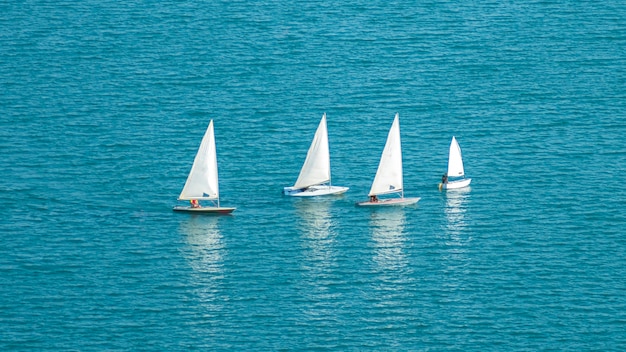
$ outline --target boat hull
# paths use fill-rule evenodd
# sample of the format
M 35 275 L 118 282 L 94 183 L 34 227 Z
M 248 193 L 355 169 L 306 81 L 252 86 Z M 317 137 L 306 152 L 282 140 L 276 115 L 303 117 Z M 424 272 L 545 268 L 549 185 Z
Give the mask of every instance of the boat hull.
M 349 189 L 348 187 L 334 186 L 326 186 L 322 185 L 320 186 L 312 186 L 305 189 L 299 189 L 292 187 L 285 187 L 283 191 L 283 195 L 298 197 L 309 197 L 329 195 L 339 195 L 345 193 Z
M 447 183 L 443 184 L 440 184 L 440 189 L 444 190 L 448 190 L 457 189 L 469 186 L 471 182 L 471 178 L 466 178 L 468 179 L 464 179 L 456 181 L 451 181 Z
M 229 214 L 233 212 L 236 208 L 228 207 L 201 207 L 195 208 L 188 206 L 177 206 L 173 208 L 173 211 L 180 212 L 196 213 L 203 214 Z
M 379 200 L 375 202 L 368 201 L 356 203 L 358 206 L 365 207 L 377 207 L 398 206 L 402 206 L 411 205 L 416 203 L 422 198 L 418 197 L 413 198 L 395 198 L 383 200 Z

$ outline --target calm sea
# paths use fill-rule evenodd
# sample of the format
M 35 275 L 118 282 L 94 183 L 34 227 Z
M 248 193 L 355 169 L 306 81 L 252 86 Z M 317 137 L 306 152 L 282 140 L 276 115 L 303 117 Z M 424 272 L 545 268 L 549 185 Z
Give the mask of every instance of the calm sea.
M 626 143 L 626 3 L 622 1 L 356 1 L 345 3 L 329 1 L 34 1 L 4 1 L 0 6 L 0 350 L 222 351 L 335 350 L 439 351 L 582 350 L 626 350 Z M 238 208 L 228 217 L 194 216 L 172 212 L 207 124 L 214 119 L 222 205 Z M 376 210 L 357 208 L 353 203 L 366 199 L 395 112 L 400 114 L 406 196 L 423 198 L 415 207 Z M 341 198 L 295 199 L 281 196 L 281 189 L 294 183 L 322 113 L 327 112 L 334 185 L 351 187 Z M 460 142 L 471 187 L 463 192 L 439 192 L 437 185 L 447 165 L 448 144 L 453 135 Z

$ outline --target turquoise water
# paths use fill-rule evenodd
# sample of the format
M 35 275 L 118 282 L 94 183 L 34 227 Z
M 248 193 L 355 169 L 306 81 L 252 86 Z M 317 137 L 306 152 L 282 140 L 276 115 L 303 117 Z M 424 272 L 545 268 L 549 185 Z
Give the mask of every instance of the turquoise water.
M 25 1 L 0 4 L 0 202 L 0 350 L 571 350 L 626 350 L 626 191 L 622 185 L 626 168 L 626 50 L 626 7 L 622 1 L 435 2 L 359 1 L 344 5 L 333 2 L 123 2 L 102 1 L 62 2 Z M 238 207 L 231 217 L 192 216 L 172 212 L 209 119 L 215 121 L 222 205 Z M 423 198 L 415 207 L 373 210 L 353 206 L 366 199 L 394 113 L 400 114 L 406 196 Z M 327 112 L 334 185 L 352 187 L 342 198 L 294 199 L 281 196 L 281 189 L 294 183 L 322 113 Z M 461 192 L 438 192 L 437 185 L 446 167 L 448 145 L 453 134 L 460 142 L 472 188 Z

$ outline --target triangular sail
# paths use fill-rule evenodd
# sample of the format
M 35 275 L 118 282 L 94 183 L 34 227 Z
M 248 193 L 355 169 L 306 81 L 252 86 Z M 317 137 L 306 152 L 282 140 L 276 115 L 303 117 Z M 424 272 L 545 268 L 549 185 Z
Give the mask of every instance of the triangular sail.
M 194 199 L 205 200 L 214 200 L 219 198 L 218 179 L 217 163 L 213 122 L 211 119 L 193 163 L 192 167 L 182 191 L 178 199 L 183 200 L 190 200 Z
M 369 193 L 370 196 L 391 193 L 401 192 L 403 188 L 402 152 L 401 147 L 399 119 L 399 115 L 397 113 L 389 131 L 386 143 L 380 161 L 376 175 Z
M 453 137 L 450 145 L 449 152 L 448 169 L 447 173 L 448 177 L 464 177 L 464 170 L 462 156 L 460 147 L 455 137 Z
M 331 178 L 329 146 L 326 119 L 326 114 L 324 114 L 321 120 L 309 149 L 304 163 L 302 167 L 298 178 L 293 188 L 304 188 L 329 182 Z

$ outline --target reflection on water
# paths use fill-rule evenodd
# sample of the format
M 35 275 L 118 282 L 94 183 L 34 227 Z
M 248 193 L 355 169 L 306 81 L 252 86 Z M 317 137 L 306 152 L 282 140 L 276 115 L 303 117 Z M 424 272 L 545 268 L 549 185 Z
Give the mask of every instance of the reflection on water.
M 467 207 L 467 203 L 469 200 L 471 188 L 469 186 L 461 189 L 453 190 L 445 192 L 446 202 L 445 213 L 447 221 L 446 232 L 452 237 L 461 235 L 467 226 L 465 218 Z
M 198 272 L 221 274 L 223 267 L 223 258 L 225 249 L 223 243 L 222 237 L 219 231 L 218 223 L 219 217 L 195 216 L 191 216 L 188 221 L 181 223 L 181 232 L 186 235 L 186 240 L 190 250 L 188 258 L 193 269 Z
M 310 265 L 310 269 L 319 271 L 329 266 L 333 258 L 333 244 L 335 239 L 332 231 L 333 223 L 330 212 L 332 200 L 326 199 L 303 199 L 296 203 L 296 211 L 301 221 L 298 222 L 298 227 L 303 236 L 303 246 L 307 249 L 306 256 Z
M 444 193 L 445 199 L 445 205 L 444 212 L 447 220 L 444 229 L 445 237 L 443 238 L 446 248 L 442 253 L 446 271 L 448 276 L 444 284 L 448 289 L 456 288 L 462 286 L 471 257 L 469 255 L 469 246 L 471 239 L 468 229 L 467 212 L 467 206 L 470 200 L 470 187 L 454 190 L 450 190 Z
M 202 306 L 206 307 L 208 311 L 215 312 L 223 309 L 222 301 L 227 299 L 221 299 L 221 283 L 224 277 L 224 258 L 226 255 L 226 250 L 219 227 L 220 217 L 202 216 L 192 216 L 181 222 L 180 228 L 180 232 L 185 235 L 188 248 L 184 253 L 193 271 L 190 279 L 199 300 Z
M 390 331 L 384 338 L 388 346 L 402 346 L 406 342 L 394 334 L 393 330 L 407 323 L 406 318 L 412 319 L 423 315 L 423 313 L 407 302 L 413 302 L 418 298 L 414 296 L 416 284 L 413 277 L 408 255 L 409 251 L 409 244 L 407 239 L 408 225 L 406 219 L 406 208 L 391 208 L 385 209 L 378 209 L 371 211 L 369 225 L 372 236 L 373 254 L 373 275 L 367 296 L 369 306 L 368 310 L 373 313 L 366 318 L 376 326 L 384 327 Z
M 339 293 L 332 288 L 337 282 L 338 275 L 335 270 L 335 254 L 336 242 L 334 229 L 335 225 L 330 212 L 333 199 L 302 199 L 295 203 L 296 211 L 299 219 L 297 226 L 299 230 L 304 257 L 300 264 L 302 269 L 301 292 L 306 303 L 301 308 L 310 319 L 322 321 L 336 321 L 337 308 L 334 303 L 338 301 Z
M 374 259 L 381 269 L 390 270 L 397 270 L 406 268 L 407 264 L 407 259 L 404 252 L 406 243 L 406 239 L 404 233 L 405 224 L 406 220 L 405 215 L 405 211 L 402 207 L 392 209 L 382 209 L 371 212 L 370 224 L 376 252 Z

